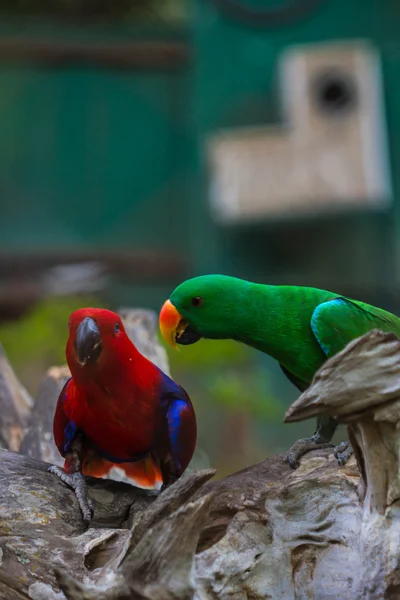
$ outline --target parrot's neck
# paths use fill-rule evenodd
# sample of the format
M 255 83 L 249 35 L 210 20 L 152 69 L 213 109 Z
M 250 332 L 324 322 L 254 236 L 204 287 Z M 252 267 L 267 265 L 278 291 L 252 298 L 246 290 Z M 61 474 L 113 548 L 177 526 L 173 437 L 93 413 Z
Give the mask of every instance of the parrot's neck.
M 276 286 L 247 283 L 237 293 L 234 306 L 231 311 L 230 320 L 231 335 L 226 336 L 246 344 L 271 356 L 284 366 L 290 369 L 293 363 L 300 360 L 300 353 L 304 361 L 304 348 L 316 349 L 319 357 L 320 350 L 314 337 L 310 325 L 313 312 L 320 299 L 318 295 L 314 297 L 307 288 L 288 286 Z
M 285 325 L 285 315 L 287 320 L 290 313 L 290 305 L 281 287 L 266 285 L 252 284 L 251 294 L 248 290 L 243 290 L 238 301 L 235 306 L 232 322 L 234 329 L 233 339 L 247 344 L 257 349 L 272 355 L 280 348 L 290 334 L 290 328 Z
M 122 397 L 121 390 L 126 391 L 126 382 L 129 382 L 129 388 L 131 392 L 137 392 L 143 387 L 145 390 L 150 376 L 149 361 L 127 340 L 126 344 L 119 344 L 118 348 L 114 348 L 110 351 L 104 347 L 100 361 L 93 366 L 89 365 L 82 369 L 74 363 L 69 367 L 74 379 L 81 389 L 94 396 L 100 397 L 100 392 L 104 392 L 105 396 L 114 397 Z

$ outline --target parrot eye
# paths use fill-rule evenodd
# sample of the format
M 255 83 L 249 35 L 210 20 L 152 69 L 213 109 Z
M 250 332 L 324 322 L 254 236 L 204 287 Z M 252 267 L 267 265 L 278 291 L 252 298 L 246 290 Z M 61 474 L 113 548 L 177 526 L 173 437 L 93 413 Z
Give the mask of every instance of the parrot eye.
M 68 329 L 72 328 L 71 327 L 71 323 L 69 320 L 68 325 Z
M 192 306 L 196 307 L 200 307 L 202 305 L 203 301 L 204 300 L 200 297 L 193 297 L 191 300 L 191 302 Z
M 118 321 L 115 325 L 115 332 L 118 332 L 120 329 L 120 325 Z

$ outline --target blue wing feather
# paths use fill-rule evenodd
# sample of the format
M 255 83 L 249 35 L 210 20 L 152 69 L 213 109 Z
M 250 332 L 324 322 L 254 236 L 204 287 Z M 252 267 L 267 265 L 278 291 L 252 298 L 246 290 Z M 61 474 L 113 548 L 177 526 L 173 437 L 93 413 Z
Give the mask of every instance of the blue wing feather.
M 161 401 L 166 410 L 167 433 L 172 459 L 176 473 L 179 475 L 184 472 L 192 457 L 196 443 L 197 433 L 197 429 L 195 415 L 190 399 L 184 389 L 162 372 L 162 386 Z
M 64 429 L 64 440 L 63 449 L 66 454 L 70 449 L 72 443 L 76 435 L 78 429 L 76 425 L 73 421 L 69 421 L 69 422 Z
M 188 405 L 186 401 L 177 399 L 172 402 L 169 407 L 167 413 L 168 430 L 171 447 L 172 457 L 175 467 L 178 472 L 182 471 L 181 457 L 185 455 L 185 440 L 183 435 L 182 437 L 182 428 L 186 414 L 188 409 Z
M 64 405 L 67 397 L 69 386 L 73 378 L 70 378 L 65 384 L 59 395 L 54 418 L 54 425 L 53 425 L 55 441 L 60 452 L 63 456 L 69 452 L 72 443 L 76 435 L 78 429 L 75 423 L 70 419 L 65 410 L 65 406 Z
M 326 317 L 327 311 L 335 308 L 339 309 L 346 306 L 346 301 L 342 298 L 336 298 L 323 303 L 316 307 L 312 316 L 311 322 L 311 326 L 313 333 L 319 344 L 321 348 L 328 358 L 332 352 L 332 344 L 321 335 L 320 327 L 321 323 L 325 320 L 326 322 Z
M 343 297 L 338 297 L 320 304 L 314 311 L 311 320 L 311 327 L 314 335 L 326 356 L 330 357 L 336 354 L 346 346 L 351 340 L 364 334 L 372 329 L 377 328 L 387 332 L 400 333 L 400 319 L 381 309 Z

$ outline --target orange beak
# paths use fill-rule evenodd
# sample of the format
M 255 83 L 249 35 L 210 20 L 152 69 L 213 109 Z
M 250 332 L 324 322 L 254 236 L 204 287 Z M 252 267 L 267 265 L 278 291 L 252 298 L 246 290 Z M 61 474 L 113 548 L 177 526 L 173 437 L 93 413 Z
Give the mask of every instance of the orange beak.
M 160 312 L 159 319 L 159 325 L 161 333 L 165 341 L 172 347 L 177 350 L 176 340 L 186 327 L 186 323 L 178 311 L 168 299 L 164 304 Z

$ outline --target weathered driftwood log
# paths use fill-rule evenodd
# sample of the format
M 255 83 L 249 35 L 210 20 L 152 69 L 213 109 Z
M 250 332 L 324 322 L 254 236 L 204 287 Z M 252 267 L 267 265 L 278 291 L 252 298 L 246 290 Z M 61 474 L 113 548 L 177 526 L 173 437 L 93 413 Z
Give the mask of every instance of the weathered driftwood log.
M 361 496 L 363 509 L 359 534 L 359 550 L 361 562 L 352 598 L 382 599 L 400 598 L 400 340 L 393 334 L 374 331 L 367 335 L 352 342 L 343 351 L 327 362 L 315 377 L 312 385 L 292 406 L 287 413 L 286 421 L 294 421 L 320 415 L 330 415 L 348 426 L 349 435 L 362 476 Z
M 357 493 L 358 475 L 354 465 L 340 469 L 329 451 L 308 454 L 297 471 L 292 471 L 281 455 L 222 480 L 203 485 L 215 472 L 211 470 L 186 475 L 157 499 L 147 496 L 127 484 L 88 478 L 89 494 L 96 501 L 94 518 L 89 529 L 85 530 L 77 502 L 72 491 L 45 470 L 47 465 L 14 453 L 2 451 L 0 455 L 0 599 L 14 600 L 29 597 L 35 600 L 62 600 L 65 596 L 74 600 L 115 600 L 145 598 L 149 600 L 204 599 L 240 599 L 351 598 L 351 582 L 361 565 L 357 551 L 361 510 Z
M 53 435 L 53 421 L 55 408 L 58 397 L 64 385 L 70 376 L 70 372 L 67 366 L 61 367 L 53 367 L 49 369 L 41 385 L 29 417 L 26 423 L 26 431 L 19 450 L 24 455 L 53 464 L 62 466 L 64 462 L 54 442 Z
M 110 588 L 110 598 L 172 598 L 176 596 L 156 594 L 157 585 L 176 587 L 192 587 L 191 571 L 194 553 L 210 503 L 210 495 L 194 503 L 186 503 L 205 481 L 214 475 L 215 471 L 210 470 L 184 476 L 158 499 L 124 483 L 88 478 L 89 493 L 96 503 L 94 519 L 89 530 L 84 527 L 76 500 L 70 489 L 47 471 L 48 465 L 7 451 L 0 451 L 0 598 L 10 600 L 29 597 L 35 600 L 64 598 L 59 589 L 58 579 L 70 598 L 100 598 L 99 590 Z M 93 596 L 78 595 L 70 588 L 79 587 L 72 577 L 88 584 L 99 582 Z M 118 596 L 118 590 L 139 590 L 149 585 L 149 595 L 137 596 Z M 167 585 L 167 579 L 174 576 L 173 561 L 178 578 Z M 186 564 L 178 558 L 187 552 Z
M 4 353 L 2 346 L 0 344 L 0 447 L 15 451 L 19 450 L 25 428 L 33 405 L 33 401 L 29 394 L 19 381 L 16 376 Z
M 360 493 L 360 478 L 354 457 L 345 467 L 338 467 L 330 449 L 305 455 L 298 470 L 292 471 L 281 454 L 219 481 L 205 482 L 215 473 L 211 470 L 187 474 L 157 498 L 120 482 L 88 479 L 89 494 L 95 501 L 95 513 L 89 529 L 85 530 L 74 493 L 48 472 L 46 464 L 11 452 L 0 451 L 0 599 L 73 600 L 190 600 L 290 600 L 393 599 L 399 597 L 398 567 L 400 519 L 398 474 L 399 470 L 398 413 L 400 402 L 400 341 L 392 336 L 375 332 L 353 343 L 321 369 L 309 390 L 293 405 L 286 418 L 294 420 L 328 413 L 348 424 L 364 486 Z M 42 387 L 42 407 L 50 406 L 67 373 L 55 370 L 47 391 Z M 42 455 L 39 413 L 36 418 L 37 447 Z M 49 432 L 52 419 L 43 414 L 42 432 Z

